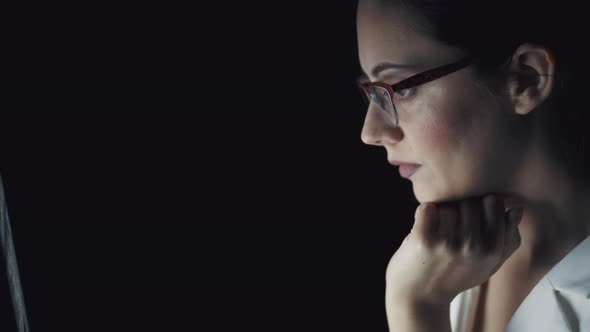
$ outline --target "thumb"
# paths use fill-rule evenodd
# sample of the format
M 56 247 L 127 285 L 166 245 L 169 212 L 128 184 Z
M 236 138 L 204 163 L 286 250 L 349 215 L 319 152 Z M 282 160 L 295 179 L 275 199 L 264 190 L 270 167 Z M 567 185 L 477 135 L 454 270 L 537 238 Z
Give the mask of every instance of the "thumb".
M 522 209 L 516 208 L 511 208 L 505 215 L 507 223 L 507 230 L 505 238 L 504 246 L 502 255 L 497 265 L 493 269 L 491 274 L 494 274 L 505 262 L 520 246 L 521 242 L 521 238 L 520 233 L 517 226 L 522 216 Z
M 506 217 L 508 222 L 506 241 L 505 246 L 510 249 L 510 254 L 512 254 L 520 245 L 521 238 L 518 226 L 522 218 L 524 207 L 517 207 L 509 210 Z

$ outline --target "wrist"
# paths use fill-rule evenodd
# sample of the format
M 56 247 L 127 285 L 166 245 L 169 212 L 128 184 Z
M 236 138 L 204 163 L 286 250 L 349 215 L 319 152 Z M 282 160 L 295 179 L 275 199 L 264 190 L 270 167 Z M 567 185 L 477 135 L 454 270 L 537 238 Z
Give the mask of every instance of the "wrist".
M 406 308 L 427 308 L 430 310 L 441 310 L 448 309 L 450 305 L 451 301 L 446 298 L 436 298 L 432 297 L 420 296 L 406 292 L 394 291 L 390 289 L 386 289 L 386 304 L 391 305 L 402 306 Z
M 389 301 L 386 307 L 386 312 L 388 325 L 391 331 L 437 331 L 450 332 L 450 304 L 431 303 L 409 298 L 395 298 Z
M 428 314 L 433 314 L 440 313 L 445 314 L 449 313 L 450 309 L 450 303 L 434 303 L 421 300 L 417 299 L 397 298 L 386 302 L 386 307 L 388 311 L 392 312 L 396 312 L 403 315 L 404 314 L 421 315 L 425 313 Z

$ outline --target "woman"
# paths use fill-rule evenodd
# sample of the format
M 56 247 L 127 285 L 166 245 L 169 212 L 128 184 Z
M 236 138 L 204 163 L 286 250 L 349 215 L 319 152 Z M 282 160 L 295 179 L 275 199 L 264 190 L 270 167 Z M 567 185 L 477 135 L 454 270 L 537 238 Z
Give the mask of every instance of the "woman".
M 359 0 L 357 16 L 359 58 L 364 78 L 359 82 L 369 102 L 361 137 L 364 143 L 384 147 L 390 162 L 400 166 L 400 173 L 411 181 L 414 193 L 420 204 L 416 210 L 413 228 L 389 262 L 386 273 L 386 314 L 391 331 L 590 331 L 590 173 L 590 159 L 584 148 L 588 141 L 588 110 L 584 80 L 587 57 L 580 51 L 580 40 L 570 38 L 580 24 L 574 16 L 579 12 L 563 2 L 547 8 L 534 1 L 504 1 L 484 2 L 467 0 Z M 569 27 L 559 20 L 569 18 Z

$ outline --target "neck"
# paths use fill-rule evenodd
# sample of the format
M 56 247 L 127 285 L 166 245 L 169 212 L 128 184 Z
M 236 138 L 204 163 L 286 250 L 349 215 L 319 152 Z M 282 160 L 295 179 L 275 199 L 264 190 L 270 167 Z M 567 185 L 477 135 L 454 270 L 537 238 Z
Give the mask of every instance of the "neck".
M 554 159 L 547 156 L 546 149 L 532 149 L 528 156 L 523 159 L 522 167 L 510 192 L 515 193 L 524 204 L 525 210 L 519 228 L 521 239 L 521 245 L 514 254 L 517 259 L 531 270 L 546 270 L 554 265 L 578 244 L 590 235 L 590 188 L 571 177 L 565 169 L 556 164 Z

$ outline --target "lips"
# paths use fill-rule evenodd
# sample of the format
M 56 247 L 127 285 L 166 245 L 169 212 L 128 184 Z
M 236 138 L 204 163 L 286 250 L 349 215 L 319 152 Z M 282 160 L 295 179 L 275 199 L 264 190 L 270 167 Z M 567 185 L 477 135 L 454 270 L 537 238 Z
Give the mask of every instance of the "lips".
M 399 166 L 399 171 L 401 176 L 407 178 L 409 177 L 422 166 L 422 165 L 415 163 L 404 161 L 393 160 L 389 160 L 389 163 L 393 165 Z
M 399 172 L 402 177 L 407 178 L 408 178 L 418 170 L 422 165 L 416 164 L 401 164 L 399 167 Z

